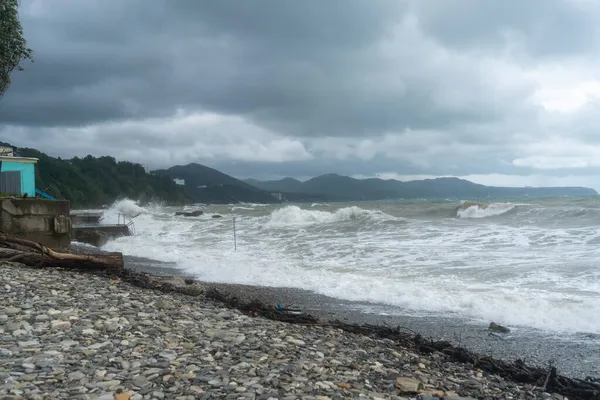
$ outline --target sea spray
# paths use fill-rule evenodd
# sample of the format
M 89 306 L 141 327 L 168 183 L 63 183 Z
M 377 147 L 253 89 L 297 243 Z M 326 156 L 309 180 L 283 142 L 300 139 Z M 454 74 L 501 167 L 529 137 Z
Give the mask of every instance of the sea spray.
M 100 223 L 107 224 L 116 224 L 124 221 L 122 216 L 125 216 L 129 218 L 135 218 L 143 214 L 149 213 L 147 209 L 139 206 L 137 202 L 129 199 L 122 199 L 114 202 L 107 210 L 103 210 L 103 215 Z

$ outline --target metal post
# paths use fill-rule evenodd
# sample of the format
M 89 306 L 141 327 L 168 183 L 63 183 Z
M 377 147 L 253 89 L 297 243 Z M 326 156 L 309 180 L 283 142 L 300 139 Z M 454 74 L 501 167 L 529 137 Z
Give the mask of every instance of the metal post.
M 236 217 L 233 217 L 233 226 L 234 244 L 234 250 L 237 250 L 237 245 L 236 232 L 236 228 L 235 223 Z

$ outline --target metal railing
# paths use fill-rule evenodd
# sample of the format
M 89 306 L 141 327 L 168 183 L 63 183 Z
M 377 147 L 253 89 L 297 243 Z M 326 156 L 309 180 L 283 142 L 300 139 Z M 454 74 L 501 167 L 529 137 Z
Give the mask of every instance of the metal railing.
M 126 225 L 128 228 L 131 234 L 134 235 L 135 233 L 135 228 L 134 221 L 128 216 L 124 214 L 120 213 L 118 213 L 118 225 Z

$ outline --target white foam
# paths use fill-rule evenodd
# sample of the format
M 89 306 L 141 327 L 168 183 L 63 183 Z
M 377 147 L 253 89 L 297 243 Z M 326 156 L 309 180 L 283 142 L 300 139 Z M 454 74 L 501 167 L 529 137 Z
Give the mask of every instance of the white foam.
M 238 250 L 234 251 L 231 218 L 212 219 L 209 215 L 197 220 L 178 218 L 163 209 L 149 210 L 135 218 L 137 236 L 122 237 L 107 244 L 104 249 L 176 264 L 179 268 L 208 281 L 300 288 L 343 299 L 392 305 L 414 314 L 425 313 L 453 314 L 462 317 L 558 332 L 579 332 L 600 333 L 600 319 L 587 317 L 600 314 L 600 271 L 596 268 L 600 247 L 588 243 L 600 235 L 598 227 L 570 229 L 547 229 L 539 227 L 514 227 L 487 222 L 470 224 L 454 219 L 430 221 L 412 221 L 404 225 L 380 223 L 395 218 L 383 212 L 352 206 L 324 211 L 288 206 L 274 210 L 271 214 L 256 217 L 247 215 L 236 220 Z
M 115 224 L 121 219 L 118 215 L 124 215 L 130 218 L 134 218 L 146 213 L 148 213 L 148 210 L 144 208 L 139 206 L 137 202 L 129 199 L 122 199 L 114 202 L 109 209 L 103 211 L 102 223 L 109 224 Z
M 314 210 L 308 210 L 295 206 L 287 206 L 272 212 L 269 220 L 265 226 L 270 227 L 278 227 L 297 226 L 319 224 L 328 224 L 347 221 L 373 219 L 373 220 L 392 219 L 395 218 L 379 211 L 367 210 L 354 206 L 341 208 L 333 212 Z
M 79 247 L 96 248 L 98 248 L 95 246 L 87 243 L 81 242 L 79 242 L 75 240 L 73 240 L 72 239 L 71 244 Z
M 253 207 L 237 206 L 233 206 L 232 208 L 231 206 L 231 211 L 242 210 L 249 210 L 251 211 L 256 209 Z
M 483 204 L 474 204 L 464 203 L 457 211 L 457 218 L 484 218 L 496 216 L 504 214 L 514 209 L 516 205 L 509 203 L 490 203 L 489 205 Z

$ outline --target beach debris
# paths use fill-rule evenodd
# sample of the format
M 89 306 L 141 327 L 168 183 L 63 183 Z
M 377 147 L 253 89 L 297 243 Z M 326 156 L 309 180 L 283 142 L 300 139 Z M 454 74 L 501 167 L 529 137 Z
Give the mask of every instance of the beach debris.
M 162 276 L 152 275 L 144 272 L 140 272 L 128 269 L 124 269 L 118 273 L 122 280 L 143 288 L 160 290 L 164 292 L 175 292 L 184 294 L 195 297 L 204 295 L 205 291 L 204 286 L 198 284 L 195 280 L 178 276 Z
M 491 322 L 489 325 L 488 330 L 494 333 L 502 333 L 504 334 L 509 333 L 512 331 L 510 329 L 506 327 L 501 325 L 494 322 Z
M 41 244 L 4 233 L 0 233 L 0 259 L 5 261 L 21 263 L 29 266 L 40 267 L 50 267 L 80 269 L 84 270 L 89 269 L 109 269 L 118 272 L 122 270 L 124 266 L 123 256 L 120 252 L 105 253 L 90 255 L 83 255 L 57 252 Z
M 329 326 L 349 332 L 379 339 L 386 339 L 393 342 L 396 346 L 423 354 L 443 354 L 448 361 L 470 364 L 481 371 L 494 375 L 500 376 L 522 384 L 528 384 L 545 388 L 547 392 L 560 394 L 572 400 L 588 400 L 600 398 L 600 384 L 590 379 L 584 380 L 558 375 L 555 367 L 545 368 L 528 366 L 521 359 L 511 362 L 473 353 L 462 347 L 456 347 L 447 341 L 436 341 L 425 338 L 405 328 L 365 324 L 361 325 L 344 323 L 338 320 L 325 322 L 305 313 L 294 313 L 284 310 L 280 313 L 275 306 L 268 306 L 258 301 L 243 302 L 234 296 L 228 296 L 211 287 L 206 293 L 207 297 L 244 312 L 248 315 L 255 317 L 259 316 L 270 319 L 297 324 L 319 326 Z M 416 388 L 410 386 L 408 381 L 402 381 L 398 391 L 406 390 L 406 393 L 416 393 L 420 391 L 421 387 L 412 392 Z M 494 323 L 501 327 L 502 332 L 511 331 L 506 328 Z

